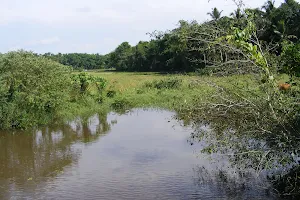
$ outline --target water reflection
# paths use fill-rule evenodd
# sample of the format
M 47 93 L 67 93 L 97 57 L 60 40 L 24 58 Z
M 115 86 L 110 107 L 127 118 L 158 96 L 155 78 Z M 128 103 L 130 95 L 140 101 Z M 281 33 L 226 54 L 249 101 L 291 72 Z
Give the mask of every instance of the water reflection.
M 11 190 L 15 192 L 21 191 L 24 189 L 24 185 L 29 184 L 31 185 L 30 190 L 34 189 L 36 185 L 43 183 L 45 180 L 50 179 L 63 172 L 64 167 L 76 163 L 81 153 L 78 149 L 74 149 L 73 144 L 81 142 L 85 143 L 95 141 L 101 136 L 107 133 L 110 129 L 110 125 L 107 123 L 106 116 L 100 115 L 96 115 L 86 119 L 78 119 L 72 122 L 57 126 L 49 126 L 34 130 L 22 131 L 0 132 L 0 144 L 1 148 L 0 155 L 0 199 L 8 199 L 12 194 L 6 194 L 6 192 Z
M 122 115 L 113 114 L 103 115 L 98 114 L 90 117 L 78 119 L 72 122 L 58 126 L 50 126 L 26 132 L 1 133 L 0 144 L 2 148 L 0 155 L 0 199 L 133 199 L 261 199 L 273 198 L 261 191 L 236 183 L 228 176 L 219 170 L 235 171 L 226 161 L 213 163 L 203 154 L 194 154 L 206 144 L 196 142 L 192 146 L 188 144 L 193 127 L 183 127 L 177 120 L 172 120 L 174 113 L 165 111 L 137 109 Z M 250 182 L 255 184 L 252 179 L 245 179 Z
M 227 183 L 235 183 L 230 188 L 236 188 L 236 184 L 240 188 L 258 188 L 253 191 L 260 190 L 278 195 L 284 198 L 299 198 L 300 192 L 300 179 L 297 178 L 300 171 L 298 160 L 299 158 L 299 139 L 294 139 L 291 143 L 284 141 L 285 135 L 270 134 L 269 137 L 252 135 L 250 129 L 249 131 L 228 128 L 224 129 L 219 129 L 224 125 L 225 121 L 213 120 L 208 125 L 202 122 L 194 125 L 195 132 L 191 134 L 190 140 L 190 144 L 201 143 L 200 153 L 209 156 L 212 161 L 218 163 L 218 165 L 224 167 L 215 171 L 223 176 L 213 176 L 210 174 L 205 178 L 219 177 L 219 182 Z M 224 123 L 221 127 L 220 123 Z M 237 123 L 234 127 L 238 127 Z

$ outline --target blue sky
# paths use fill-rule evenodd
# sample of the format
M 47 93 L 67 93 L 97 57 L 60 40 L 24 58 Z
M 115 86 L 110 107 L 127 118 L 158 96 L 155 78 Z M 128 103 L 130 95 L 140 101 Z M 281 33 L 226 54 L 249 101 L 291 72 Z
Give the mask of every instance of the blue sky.
M 134 46 L 139 40 L 148 40 L 149 38 L 145 33 L 157 30 L 165 30 L 174 28 L 179 20 L 196 20 L 200 22 L 207 20 L 209 17 L 206 13 L 210 11 L 214 6 L 224 11 L 224 15 L 228 15 L 235 7 L 232 0 L 197 0 L 104 0 L 0 0 L 1 4 L 0 9 L 0 52 L 5 52 L 20 49 L 31 50 L 38 53 L 52 52 L 57 53 L 83 52 L 104 54 L 110 52 L 119 44 L 124 41 L 127 41 Z M 245 0 L 245 4 L 249 7 L 259 7 L 266 1 L 260 0 Z M 275 4 L 279 5 L 283 0 L 277 0 Z

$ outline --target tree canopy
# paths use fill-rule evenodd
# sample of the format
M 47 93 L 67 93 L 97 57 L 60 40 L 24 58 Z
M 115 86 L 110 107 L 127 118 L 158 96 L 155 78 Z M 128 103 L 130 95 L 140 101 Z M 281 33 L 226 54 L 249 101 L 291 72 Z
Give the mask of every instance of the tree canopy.
M 140 42 L 135 46 L 130 46 L 127 41 L 123 43 L 110 53 L 108 57 L 107 67 L 114 67 L 118 70 L 123 71 L 193 71 L 204 68 L 221 59 L 226 59 L 226 55 L 219 50 L 212 48 L 200 41 L 211 37 L 214 33 L 210 27 L 216 27 L 228 33 L 232 31 L 231 28 L 233 26 L 243 28 L 249 15 L 254 16 L 255 23 L 258 28 L 258 39 L 268 46 L 270 51 L 277 54 L 277 56 L 281 54 L 283 41 L 287 40 L 295 44 L 299 43 L 300 33 L 300 4 L 294 0 L 287 0 L 278 7 L 275 6 L 273 1 L 267 1 L 261 8 L 251 9 L 237 9 L 229 16 L 221 17 L 222 12 L 215 8 L 207 14 L 211 16 L 212 20 L 204 23 L 199 23 L 195 21 L 188 22 L 183 20 L 179 21 L 178 26 L 172 30 L 164 32 L 155 31 L 150 34 L 151 38 L 150 42 Z M 195 39 L 195 34 L 201 35 L 201 38 Z
M 141 41 L 133 46 L 126 42 L 121 43 L 115 50 L 106 55 L 77 53 L 61 54 L 62 53 L 54 54 L 48 53 L 41 55 L 50 58 L 64 65 L 72 66 L 75 69 L 90 69 L 113 68 L 119 71 L 163 71 L 176 72 L 174 71 L 186 72 L 205 69 L 205 67 L 214 65 L 215 62 L 226 61 L 231 54 L 223 51 L 221 47 L 213 48 L 202 41 L 217 36 L 221 36 L 223 30 L 224 34 L 232 32 L 232 27 L 244 28 L 246 24 L 246 20 L 250 15 L 254 17 L 255 25 L 258 30 L 258 39 L 263 43 L 266 50 L 279 56 L 283 53 L 283 45 L 285 41 L 295 44 L 299 43 L 300 33 L 300 4 L 294 0 L 287 0 L 278 7 L 275 6 L 274 1 L 268 0 L 259 8 L 251 9 L 253 8 L 244 9 L 238 8 L 231 13 L 230 16 L 222 16 L 222 12 L 218 8 L 214 8 L 207 14 L 211 16 L 211 20 L 203 23 L 199 23 L 195 21 L 188 21 L 180 20 L 176 28 L 165 32 L 155 31 L 150 34 L 150 41 Z M 220 31 L 216 34 L 216 28 Z
M 60 54 L 62 53 L 55 54 L 49 53 L 45 53 L 47 54 L 40 55 L 51 59 L 60 63 L 64 65 L 71 66 L 75 69 L 99 69 L 104 68 L 104 67 L 106 64 L 106 60 L 107 60 L 105 56 L 97 54 L 78 53 Z

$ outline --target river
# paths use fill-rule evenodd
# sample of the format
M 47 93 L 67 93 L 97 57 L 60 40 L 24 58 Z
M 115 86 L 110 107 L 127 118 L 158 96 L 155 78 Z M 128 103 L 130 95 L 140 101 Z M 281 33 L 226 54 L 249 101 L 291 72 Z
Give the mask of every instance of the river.
M 114 113 L 103 115 L 97 114 L 85 119 L 80 118 L 66 124 L 43 127 L 34 130 L 20 131 L 0 132 L 0 199 L 110 199 L 114 200 L 121 199 L 204 199 L 273 199 L 267 192 L 233 184 L 221 178 L 212 177 L 213 171 L 220 168 L 217 163 L 212 163 L 210 159 L 198 152 L 201 143 L 192 145 L 189 141 L 193 128 L 188 126 L 183 126 L 181 122 L 174 119 L 174 113 L 160 110 L 148 110 L 136 109 L 130 112 L 121 115 Z

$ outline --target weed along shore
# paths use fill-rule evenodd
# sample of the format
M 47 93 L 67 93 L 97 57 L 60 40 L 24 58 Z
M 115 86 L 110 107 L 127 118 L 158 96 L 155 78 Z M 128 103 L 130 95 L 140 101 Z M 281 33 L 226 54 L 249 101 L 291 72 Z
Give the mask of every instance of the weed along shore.
M 58 2 L 52 1 L 49 8 L 57 6 L 54 19 L 45 19 L 52 13 L 30 22 L 26 21 L 36 17 L 36 13 L 24 16 L 18 6 L 26 6 L 19 2 L 4 3 L 4 8 L 9 10 L 10 16 L 5 16 L 0 22 L 6 41 L 0 48 L 7 48 L 0 56 L 0 199 L 103 199 L 107 200 L 156 199 L 167 200 L 214 199 L 300 199 L 300 18 L 300 3 L 294 0 L 286 0 L 279 2 L 268 1 L 258 7 L 252 7 L 242 0 L 231 0 L 235 8 L 218 2 L 225 7 L 206 10 L 204 5 L 214 5 L 210 2 L 180 2 L 172 1 L 172 5 L 165 2 L 131 2 L 129 14 L 123 1 L 94 6 L 98 1 L 85 0 L 84 5 L 66 0 L 63 12 Z M 135 40 L 141 30 L 147 30 L 154 25 L 158 27 L 164 24 L 166 12 L 182 17 L 186 14 L 207 13 L 207 18 L 180 20 L 171 30 L 149 32 L 145 41 Z M 26 38 L 44 21 L 43 32 L 62 36 L 42 40 L 43 34 L 33 33 L 34 40 Z M 15 35 L 13 47 L 19 43 L 27 50 L 8 51 L 13 46 L 8 46 L 12 31 L 22 33 L 22 38 Z M 42 14 L 43 7 L 40 3 L 34 3 L 36 10 Z M 107 49 L 115 41 L 124 41 L 113 49 Z M 15 27 L 30 27 L 24 31 L 15 31 Z M 45 48 L 57 53 L 46 53 Z M 204 10 L 193 12 L 196 7 Z M 71 50 L 79 52 L 66 53 Z

